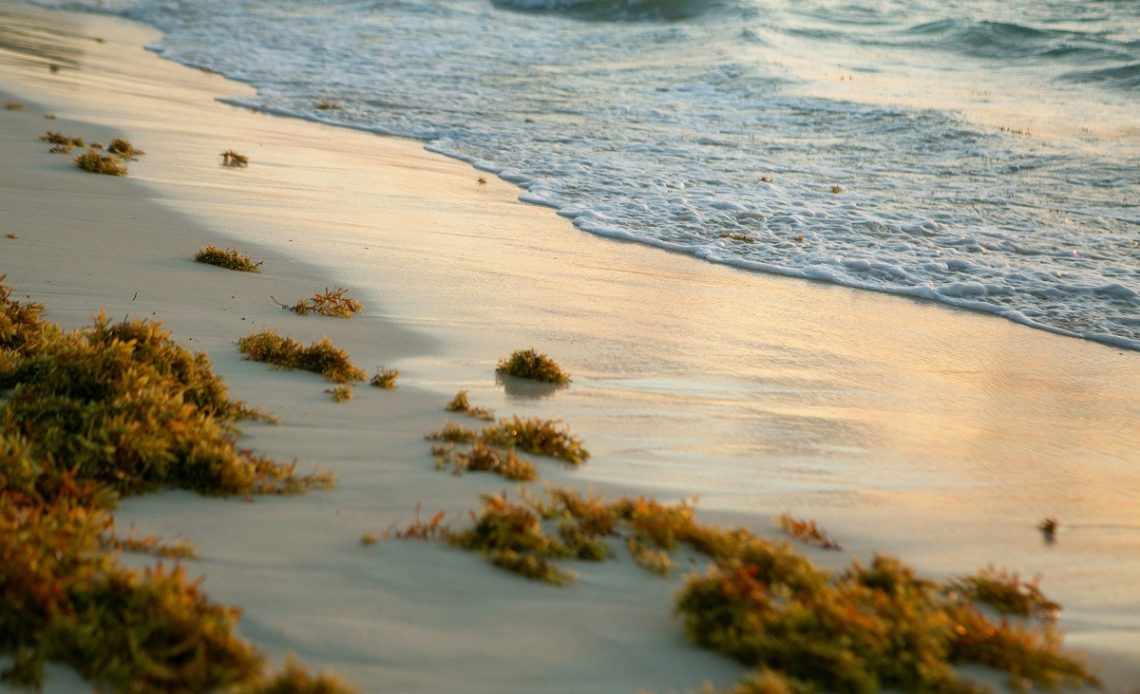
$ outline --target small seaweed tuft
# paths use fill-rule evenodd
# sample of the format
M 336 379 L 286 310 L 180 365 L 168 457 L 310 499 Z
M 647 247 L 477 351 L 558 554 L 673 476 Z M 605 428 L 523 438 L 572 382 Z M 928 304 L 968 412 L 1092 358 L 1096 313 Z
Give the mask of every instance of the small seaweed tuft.
M 145 151 L 135 148 L 128 140 L 121 138 L 114 138 L 106 148 L 107 152 L 126 159 L 137 159 L 138 156 L 145 154 Z
M 222 165 L 228 167 L 247 167 L 249 163 L 249 159 L 248 156 L 241 154 L 232 149 L 229 149 L 219 155 L 223 158 Z
M 293 655 L 289 654 L 286 658 L 283 670 L 269 680 L 239 689 L 236 694 L 356 694 L 357 690 L 333 673 L 323 671 L 315 676 L 309 673 L 296 659 Z
M 1060 525 L 1058 520 L 1054 517 L 1047 517 L 1038 523 L 1037 528 L 1042 534 L 1047 544 L 1053 544 L 1056 540 L 1056 536 Z
M 280 336 L 272 329 L 242 337 L 239 341 L 239 349 L 249 360 L 266 363 L 288 369 L 297 369 L 318 373 L 335 382 L 342 383 L 365 380 L 365 373 L 352 363 L 347 352 L 335 346 L 327 336 L 307 347 L 287 336 Z
M 833 185 L 830 189 L 831 194 L 839 194 L 845 191 L 841 186 L 837 185 Z
M 26 107 L 24 103 L 12 100 L 6 100 L 4 103 L 4 109 L 10 111 L 22 110 Z
M 1060 609 L 1060 605 L 1046 598 L 1039 588 L 1039 577 L 1029 581 L 1020 580 L 1019 574 L 990 566 L 974 574 L 951 580 L 948 584 L 949 588 L 960 592 L 975 602 L 985 603 L 1002 614 L 1006 614 L 1043 619 L 1055 619 Z
M 251 257 L 233 248 L 222 249 L 208 243 L 197 253 L 194 259 L 196 262 L 213 265 L 227 269 L 248 272 L 259 272 L 262 261 L 253 261 Z
M 116 176 L 123 176 L 127 174 L 127 168 L 116 157 L 100 154 L 93 145 L 88 151 L 74 160 L 75 166 L 89 173 Z
M 423 541 L 434 541 L 446 539 L 449 535 L 451 529 L 442 522 L 446 515 L 446 511 L 439 511 L 427 522 L 421 521 L 420 517 L 421 511 L 421 503 L 416 503 L 413 522 L 404 528 L 393 527 L 386 531 L 382 538 L 386 540 L 392 538 L 403 540 L 411 539 Z
M 101 544 L 105 548 L 136 553 L 147 554 L 163 558 L 176 559 L 196 559 L 196 553 L 192 545 L 183 541 L 179 541 L 172 543 L 164 543 L 158 537 L 150 535 L 139 538 L 132 535 L 126 538 L 120 538 L 113 535 L 104 536 Z
M 40 140 L 54 145 L 50 151 L 53 153 L 68 153 L 75 147 L 83 147 L 85 143 L 83 138 L 64 135 L 60 133 L 52 131 L 47 131 L 38 137 Z
M 315 313 L 325 316 L 347 318 L 360 313 L 363 309 L 361 302 L 346 295 L 348 290 L 343 288 L 331 289 L 326 288 L 323 293 L 316 293 L 309 299 L 302 299 L 292 306 L 279 305 L 299 315 L 306 315 L 310 313 Z
M 827 550 L 842 550 L 841 546 L 827 535 L 823 530 L 819 528 L 814 520 L 800 520 L 785 513 L 777 518 L 778 525 L 785 534 L 806 544 L 812 544 Z
M 556 458 L 575 466 L 584 463 L 590 454 L 583 446 L 580 440 L 569 433 L 568 429 L 557 420 L 546 420 L 535 418 L 524 420 L 516 415 L 509 419 L 502 419 L 496 424 L 485 427 L 480 436 L 489 444 L 503 448 L 518 448 L 528 453 Z
M 475 432 L 455 422 L 447 422 L 441 430 L 427 434 L 424 440 L 433 441 L 443 441 L 451 443 L 470 443 L 474 441 L 476 437 Z
M 380 389 L 390 390 L 394 389 L 399 375 L 399 371 L 395 369 L 391 369 L 380 367 L 370 380 L 369 384 Z
M 469 449 L 465 451 L 456 450 L 452 445 L 432 449 L 436 456 L 436 468 L 441 469 L 450 466 L 456 477 L 466 471 L 485 472 L 492 472 L 513 481 L 532 481 L 538 478 L 537 471 L 533 464 L 517 456 L 513 449 L 502 451 L 487 445 L 483 440 L 476 438 Z
M 330 99 L 326 97 L 323 97 L 315 104 L 315 108 L 319 110 L 343 110 L 343 104 L 339 102 Z
M 566 372 L 552 359 L 548 355 L 538 353 L 533 349 L 514 351 L 509 358 L 501 359 L 495 372 L 504 375 L 558 385 L 568 384 L 571 380 L 570 375 Z
M 326 392 L 330 393 L 331 398 L 334 402 L 341 403 L 347 401 L 352 400 L 354 396 L 354 392 L 352 386 L 347 384 L 341 383 L 326 391 Z
M 484 408 L 476 407 L 471 406 L 468 399 L 468 392 L 465 390 L 460 390 L 454 398 L 449 402 L 445 408 L 446 411 L 462 413 L 477 419 L 488 421 L 494 421 L 494 415 L 492 411 Z
M 450 544 L 483 554 L 493 565 L 531 579 L 557 585 L 565 584 L 574 581 L 573 575 L 554 566 L 550 560 L 571 556 L 570 550 L 558 537 L 543 531 L 541 517 L 529 506 L 509 502 L 504 495 L 484 495 L 482 512 L 474 518 L 473 526 L 461 532 L 448 532 L 445 538 Z

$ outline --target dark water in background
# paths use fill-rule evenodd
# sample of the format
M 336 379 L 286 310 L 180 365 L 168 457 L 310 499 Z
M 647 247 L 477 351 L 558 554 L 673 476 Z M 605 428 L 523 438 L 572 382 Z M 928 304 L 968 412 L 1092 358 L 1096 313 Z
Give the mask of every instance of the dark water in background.
M 121 13 L 167 32 L 156 49 L 174 60 L 210 68 L 258 87 L 250 107 L 425 140 L 431 149 L 463 159 L 521 185 L 524 200 L 553 207 L 583 230 L 686 252 L 715 262 L 930 299 L 998 314 L 1041 327 L 1140 350 L 1140 1 L 894 0 L 855 2 L 776 0 L 250 0 L 96 0 L 39 4 Z M 321 98 L 343 107 L 318 109 Z

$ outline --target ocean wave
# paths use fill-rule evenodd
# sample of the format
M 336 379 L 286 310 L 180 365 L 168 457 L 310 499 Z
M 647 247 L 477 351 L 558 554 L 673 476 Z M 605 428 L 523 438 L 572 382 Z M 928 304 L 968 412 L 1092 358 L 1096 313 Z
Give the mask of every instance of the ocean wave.
M 722 10 L 732 5 L 731 0 L 490 0 L 495 7 L 517 11 L 560 14 L 580 19 L 600 21 L 685 20 L 716 10 Z
M 992 59 L 1044 58 L 1081 62 L 1109 58 L 1119 59 L 1134 54 L 1135 50 L 1129 50 L 1129 44 L 1115 42 L 1102 33 L 1083 32 L 1054 29 L 1044 29 L 1012 22 L 990 21 L 975 21 L 947 18 L 910 27 L 902 33 L 914 47 L 943 49 L 974 57 Z
M 1140 87 L 1140 62 L 1092 71 L 1075 71 L 1063 74 L 1061 78 L 1067 81 L 1081 83 L 1098 83 L 1117 89 L 1132 90 Z
M 951 111 L 804 94 L 796 90 L 797 72 L 779 61 L 813 56 L 818 47 L 858 56 L 861 68 L 892 70 L 891 50 L 876 62 L 864 49 L 868 45 L 895 47 L 948 71 L 978 72 L 975 60 L 946 59 L 945 50 L 1041 57 L 993 60 L 993 69 L 1036 74 L 1042 109 L 1066 106 L 1054 93 L 1087 93 L 1097 100 L 1107 85 L 1137 79 L 1140 45 L 1126 22 L 1049 17 L 1031 0 L 981 21 L 945 20 L 916 25 L 916 16 L 943 17 L 934 0 L 885 1 L 874 14 L 853 8 L 836 21 L 831 0 L 806 0 L 785 13 L 771 3 L 760 17 L 748 15 L 758 0 L 348 0 L 333 7 L 307 0 L 211 0 L 88 0 L 102 12 L 112 5 L 167 32 L 154 48 L 165 56 L 251 83 L 259 93 L 229 103 L 358 129 L 422 139 L 430 150 L 457 158 L 519 185 L 521 200 L 553 208 L 584 231 L 694 255 L 707 261 L 931 300 L 994 314 L 1064 334 L 1140 349 L 1140 247 L 1135 240 L 1140 211 L 1130 193 L 1137 171 L 1132 119 L 1105 121 L 1122 134 L 1108 149 L 1071 142 L 992 132 Z M 340 111 L 319 110 L 323 97 L 345 104 Z M 987 75 L 999 104 L 1001 75 Z M 1053 88 L 1070 69 L 1074 82 Z M 697 21 L 667 21 L 705 12 Z

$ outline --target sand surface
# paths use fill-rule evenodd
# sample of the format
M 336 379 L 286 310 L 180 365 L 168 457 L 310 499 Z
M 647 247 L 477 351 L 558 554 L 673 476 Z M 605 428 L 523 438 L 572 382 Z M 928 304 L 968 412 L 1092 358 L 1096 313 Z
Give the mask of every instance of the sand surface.
M 359 535 L 412 519 L 416 506 L 458 514 L 475 506 L 479 492 L 511 488 L 497 477 L 437 474 L 422 435 L 445 422 L 442 406 L 460 387 L 499 413 L 562 418 L 595 454 L 580 471 L 539 463 L 547 482 L 672 499 L 697 495 L 702 513 L 774 533 L 771 517 L 783 511 L 816 519 L 848 549 L 841 555 L 812 555 L 834 564 L 886 550 L 939 577 L 992 564 L 1043 577 L 1044 590 L 1066 606 L 1061 621 L 1069 644 L 1089 654 L 1116 691 L 1129 691 L 1140 671 L 1140 354 L 1031 330 L 996 318 L 893 297 L 743 272 L 656 250 L 590 237 L 548 211 L 516 202 L 517 189 L 404 141 L 244 111 L 216 101 L 250 88 L 168 62 L 142 49 L 157 33 L 114 18 L 48 13 L 0 2 L 0 99 L 19 99 L 29 107 L 0 113 L 0 272 L 17 294 L 46 304 L 48 317 L 70 327 L 86 324 L 94 311 L 159 318 L 185 344 L 208 352 L 235 396 L 279 415 L 281 426 L 248 425 L 243 443 L 271 456 L 338 473 L 338 488 L 299 499 L 209 500 L 179 492 L 127 501 L 117 513 L 119 526 L 193 542 L 201 558 L 188 564 L 212 596 L 246 610 L 239 630 L 275 659 L 292 650 L 309 666 L 333 668 L 367 691 L 585 692 L 686 691 L 708 680 L 724 687 L 742 674 L 739 666 L 688 645 L 670 609 L 682 577 L 652 578 L 622 560 L 582 568 L 575 586 L 558 590 L 501 574 L 469 554 L 414 542 L 361 547 Z M 401 369 L 400 387 L 391 393 L 360 386 L 353 402 L 333 404 L 314 375 L 274 371 L 240 360 L 235 340 L 265 326 L 307 341 L 328 334 L 368 371 L 382 365 Z M 105 141 L 122 134 L 147 152 L 124 179 L 86 175 L 35 137 L 48 129 Z M 495 360 L 528 345 L 553 354 L 575 375 L 572 388 L 552 394 L 504 387 L 493 378 Z M 295 316 L 277 307 L 332 285 L 347 287 L 368 306 L 365 315 L 347 321 Z M 238 246 L 266 262 L 258 275 L 227 272 L 190 262 L 196 249 L 207 243 Z M 1062 520 L 1060 541 L 1047 547 L 1033 526 L 1046 515 Z M 232 147 L 252 158 L 248 169 L 223 169 L 218 153 Z M 75 678 L 57 671 L 48 691 L 83 689 Z

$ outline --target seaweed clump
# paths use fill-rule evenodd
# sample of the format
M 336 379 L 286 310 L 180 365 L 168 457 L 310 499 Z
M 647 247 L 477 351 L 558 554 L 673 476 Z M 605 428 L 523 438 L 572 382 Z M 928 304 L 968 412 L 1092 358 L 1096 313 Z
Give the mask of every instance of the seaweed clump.
M 492 472 L 513 481 L 532 481 L 538 478 L 537 471 L 533 464 L 519 457 L 513 449 L 501 450 L 488 446 L 482 439 L 475 439 L 468 450 L 458 450 L 451 446 L 434 447 L 432 452 L 436 454 L 436 469 L 442 469 L 450 465 L 454 474 L 458 476 L 467 471 Z
M 727 529 L 699 523 L 690 503 L 665 504 L 646 497 L 607 500 L 560 489 L 549 489 L 546 497 L 510 502 L 504 495 L 484 496 L 468 527 L 459 531 L 433 518 L 433 524 L 395 533 L 396 537 L 436 540 L 483 554 L 491 564 L 533 580 L 559 585 L 572 581 L 574 575 L 557 565 L 560 560 L 600 561 L 613 555 L 612 544 L 624 537 L 631 555 L 643 568 L 658 574 L 672 570 L 668 558 L 684 547 L 711 562 L 706 571 L 691 575 L 677 598 L 677 609 L 690 640 L 754 668 L 753 675 L 730 691 L 734 694 L 829 691 L 844 694 L 867 694 L 883 690 L 977 694 L 991 689 L 966 677 L 959 666 L 982 665 L 1007 673 L 1010 689 L 1100 686 L 1097 678 L 1078 657 L 1065 652 L 1051 619 L 1035 620 L 1038 610 L 1029 608 L 1023 621 L 991 620 L 960 582 L 939 582 L 919 577 L 915 570 L 892 556 L 877 555 L 868 567 L 857 561 L 838 573 L 816 565 L 785 542 L 771 542 L 742 528 Z M 1025 592 L 1014 576 L 990 571 L 983 574 Z
M 914 570 L 893 557 L 878 555 L 868 568 L 856 561 L 843 573 L 831 573 L 815 568 L 815 580 L 791 582 L 781 575 L 788 570 L 769 561 L 756 562 L 746 554 L 732 559 L 720 559 L 704 574 L 691 577 L 677 600 L 689 637 L 699 645 L 725 654 L 749 666 L 777 671 L 795 691 L 812 690 L 859 693 L 893 689 L 910 692 L 987 692 L 988 688 L 964 678 L 954 668 L 963 665 L 984 665 L 1007 673 L 1010 688 L 1021 692 L 1032 686 L 1054 689 L 1060 686 L 1099 686 L 1099 681 L 1080 660 L 1061 651 L 1060 638 L 1051 623 L 992 622 L 971 600 L 933 581 L 918 578 Z
M 339 383 L 331 389 L 327 391 L 334 402 L 339 403 L 345 402 L 353 399 L 354 393 L 352 386 L 345 383 Z
M 538 353 L 533 349 L 514 351 L 510 357 L 500 360 L 495 371 L 499 374 L 557 385 L 565 385 L 571 382 L 570 374 L 566 372 L 551 358 L 545 354 Z
M 494 415 L 492 411 L 485 408 L 471 406 L 468 397 L 468 392 L 465 390 L 460 390 L 454 398 L 446 405 L 445 410 L 451 412 L 462 413 L 474 418 L 489 421 L 494 421 Z
M 425 435 L 426 440 L 447 442 L 446 445 L 432 447 L 432 453 L 436 456 L 435 469 L 451 468 L 454 474 L 459 475 L 466 471 L 482 471 L 495 473 L 514 481 L 534 481 L 538 476 L 534 464 L 517 456 L 516 450 L 559 459 L 573 465 L 581 464 L 589 455 L 581 443 L 556 421 L 535 419 L 523 420 L 515 416 L 476 432 L 454 422 L 447 422 L 442 429 Z M 470 444 L 468 449 L 457 449 L 454 444 Z
M 814 520 L 807 520 L 797 519 L 785 513 L 778 517 L 777 522 L 784 533 L 806 544 L 812 544 L 828 550 L 841 550 L 839 543 L 830 538 L 826 532 L 819 528 Z
M 375 387 L 387 390 L 391 390 L 395 388 L 399 374 L 399 370 L 380 367 L 370 380 L 369 384 Z
M 550 560 L 575 556 L 574 548 L 555 535 L 544 530 L 541 516 L 533 507 L 509 502 L 504 495 L 484 495 L 482 512 L 475 517 L 472 527 L 460 532 L 446 531 L 445 538 L 449 544 L 483 554 L 493 565 L 531 579 L 557 585 L 561 585 L 574 581 L 574 575 L 554 566 Z
M 248 156 L 241 154 L 232 149 L 229 149 L 219 155 L 223 158 L 222 165 L 228 167 L 235 168 L 247 167 L 249 163 Z
M 145 154 L 145 151 L 134 147 L 128 140 L 121 138 L 115 138 L 106 146 L 106 151 L 122 158 L 129 159 L 137 159 L 138 156 Z
M 181 488 L 212 495 L 294 493 L 331 484 L 330 475 L 296 476 L 292 465 L 282 465 L 237 447 L 235 421 L 260 415 L 228 397 L 224 383 L 212 373 L 208 359 L 174 344 L 159 324 L 141 320 L 113 324 L 101 313 L 90 328 L 66 332 L 41 319 L 42 305 L 13 301 L 9 287 L 0 287 L 0 448 L 0 681 L 18 687 L 41 688 L 47 661 L 69 665 L 96 687 L 119 691 L 205 691 L 256 688 L 267 682 L 264 657 L 234 633 L 238 610 L 211 602 L 180 566 L 158 565 L 140 572 L 118 563 L 118 551 L 141 551 L 176 560 L 193 555 L 185 544 L 164 545 L 155 538 L 115 538 L 110 510 L 120 497 L 166 488 Z
M 194 582 L 188 581 L 182 568 L 166 569 L 161 565 L 140 573 L 118 565 L 113 554 L 99 549 L 100 538 L 107 517 L 102 511 L 62 496 L 49 506 L 30 506 L 7 488 L 0 495 L 0 592 L 4 597 L 0 607 L 0 652 L 13 656 L 11 665 L 0 675 L 8 684 L 36 688 L 43 682 L 45 661 L 57 661 L 73 667 L 86 680 L 121 691 L 214 690 L 257 678 L 265 665 L 255 650 L 234 634 L 237 610 L 210 602 Z
M 232 270 L 257 273 L 264 261 L 253 261 L 250 256 L 234 248 L 221 249 L 211 244 L 207 244 L 196 254 L 194 261 L 201 263 L 208 264 Z
M 52 131 L 47 131 L 38 137 L 41 141 L 49 143 L 53 145 L 51 153 L 68 153 L 75 147 L 83 147 L 86 141 L 81 137 L 64 135 L 60 133 Z
M 299 315 L 306 315 L 310 313 L 316 313 L 324 316 L 348 318 L 359 313 L 363 310 L 363 304 L 357 300 L 347 296 L 347 289 L 339 288 L 332 291 L 326 287 L 324 293 L 316 293 L 309 299 L 302 299 L 292 306 L 286 306 L 287 309 Z
M 100 154 L 93 145 L 87 152 L 74 159 L 75 166 L 89 173 L 116 176 L 125 176 L 128 171 L 118 158 L 108 155 Z
M 260 682 L 248 688 L 241 690 L 241 694 L 353 694 L 356 690 L 338 676 L 329 672 L 322 672 L 315 676 L 311 674 L 290 653 L 286 658 L 283 670 L 269 680 Z
M 1060 605 L 1046 598 L 1040 589 L 1038 579 L 1023 581 L 1018 574 L 990 566 L 973 574 L 952 580 L 949 584 L 951 589 L 959 591 L 975 602 L 985 603 L 1002 614 L 1048 619 L 1054 617 L 1060 609 Z
M 535 418 L 523 420 L 516 415 L 509 419 L 504 418 L 497 423 L 484 428 L 480 437 L 489 444 L 503 448 L 518 448 L 528 453 L 555 458 L 576 466 L 585 462 L 590 455 L 579 439 L 571 434 L 568 429 L 557 420 L 546 420 Z
M 235 446 L 237 420 L 268 417 L 228 398 L 224 382 L 211 371 L 208 358 L 175 345 L 159 324 L 141 320 L 112 324 L 102 312 L 89 329 L 64 333 L 50 331 L 50 338 L 24 347 L 26 353 L 0 366 L 0 390 L 11 389 L 3 406 L 3 431 L 18 438 L 20 448 L 36 463 L 35 474 L 23 492 L 48 501 L 65 483 L 88 483 L 116 495 L 133 495 L 170 486 L 212 494 L 294 493 L 310 486 L 326 486 L 329 478 L 299 478 L 291 466 L 279 464 Z
M 335 382 L 342 383 L 353 381 L 363 381 L 366 377 L 364 372 L 352 363 L 347 352 L 335 346 L 327 336 L 307 347 L 287 336 L 279 336 L 271 329 L 240 338 L 239 349 L 248 359 L 290 369 L 297 369 L 318 373 Z

